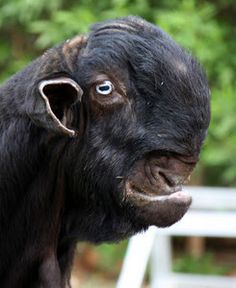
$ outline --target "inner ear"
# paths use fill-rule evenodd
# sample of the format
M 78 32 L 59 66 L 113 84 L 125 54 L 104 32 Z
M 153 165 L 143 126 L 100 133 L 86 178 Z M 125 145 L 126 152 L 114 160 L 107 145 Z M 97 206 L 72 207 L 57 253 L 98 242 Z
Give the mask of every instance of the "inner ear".
M 39 85 L 39 90 L 41 95 L 45 102 L 46 106 L 47 112 L 53 119 L 60 128 L 66 132 L 70 131 L 67 126 L 71 124 L 72 120 L 72 114 L 70 108 L 76 102 L 81 100 L 82 91 L 79 85 L 73 80 L 69 78 L 63 77 L 55 79 L 51 79 L 42 81 Z
M 78 86 L 76 82 L 69 78 L 59 78 L 57 79 L 45 80 L 40 83 L 39 89 L 41 93 L 42 96 L 46 96 L 51 111 L 61 122 L 63 119 L 66 115 L 65 115 L 70 106 L 80 100 L 81 96 L 81 90 L 79 86 Z

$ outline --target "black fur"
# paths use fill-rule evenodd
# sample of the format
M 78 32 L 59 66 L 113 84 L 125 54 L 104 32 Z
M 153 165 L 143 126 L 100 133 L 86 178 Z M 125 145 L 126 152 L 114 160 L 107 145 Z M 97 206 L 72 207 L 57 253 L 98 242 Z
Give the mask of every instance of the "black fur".
M 50 50 L 7 81 L 0 89 L 0 280 L 0 286 L 4 288 L 39 287 L 48 288 L 67 287 L 75 244 L 79 241 L 101 242 L 106 241 L 118 241 L 148 227 L 140 220 L 139 209 L 133 205 L 124 201 L 122 191 L 123 179 L 127 177 L 135 162 L 151 151 L 157 151 L 161 154 L 176 154 L 188 157 L 198 155 L 209 124 L 209 92 L 205 77 L 198 63 L 161 30 L 139 18 L 129 17 L 96 24 L 78 47 L 72 45 L 65 52 L 66 42 Z M 78 131 L 78 136 L 70 138 L 43 127 L 34 120 L 32 114 L 39 98 L 37 86 L 41 80 L 62 76 L 71 77 L 83 90 L 82 101 L 72 106 L 73 119 L 69 126 Z M 93 78 L 100 74 L 106 74 L 119 86 L 124 85 L 126 98 L 125 102 L 114 107 L 97 107 L 91 100 L 90 92 L 93 86 Z

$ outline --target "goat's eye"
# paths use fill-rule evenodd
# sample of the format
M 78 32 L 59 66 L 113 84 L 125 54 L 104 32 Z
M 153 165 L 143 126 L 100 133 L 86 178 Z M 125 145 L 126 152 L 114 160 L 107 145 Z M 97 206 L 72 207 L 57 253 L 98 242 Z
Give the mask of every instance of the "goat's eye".
M 111 82 L 107 80 L 108 81 L 105 81 L 97 85 L 96 86 L 96 92 L 101 95 L 109 95 L 113 90 L 113 86 Z

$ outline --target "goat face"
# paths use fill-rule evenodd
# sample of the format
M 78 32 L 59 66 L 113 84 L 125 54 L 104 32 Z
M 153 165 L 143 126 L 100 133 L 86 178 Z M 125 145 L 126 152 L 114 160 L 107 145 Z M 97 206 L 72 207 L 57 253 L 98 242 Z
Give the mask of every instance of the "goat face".
M 95 25 L 89 35 L 72 39 L 59 47 L 64 63 L 58 68 L 39 84 L 41 94 L 48 105 L 47 113 L 49 117 L 47 123 L 51 122 L 50 126 L 65 133 L 77 135 L 69 141 L 65 163 L 68 186 L 68 205 L 80 213 L 75 225 L 80 231 L 84 231 L 84 239 L 94 241 L 117 240 L 152 225 L 163 227 L 171 225 L 180 219 L 187 210 L 192 199 L 181 190 L 181 186 L 189 177 L 198 159 L 201 146 L 206 135 L 210 117 L 209 106 L 209 92 L 207 82 L 199 64 L 160 29 L 139 18 L 128 17 Z M 33 120 L 38 123 L 42 123 L 42 118 L 38 118 L 30 113 Z M 53 53 L 49 52 L 45 57 L 52 57 Z M 63 96 L 54 98 L 59 93 Z M 66 100 L 60 100 L 66 96 Z M 56 127 L 54 121 L 58 121 Z

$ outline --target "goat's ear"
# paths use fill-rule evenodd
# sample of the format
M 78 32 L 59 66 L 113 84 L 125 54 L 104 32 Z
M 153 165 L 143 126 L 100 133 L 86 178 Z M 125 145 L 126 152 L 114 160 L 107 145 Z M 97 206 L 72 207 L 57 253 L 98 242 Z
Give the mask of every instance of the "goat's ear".
M 54 79 L 42 80 L 38 86 L 38 90 L 40 95 L 37 99 L 34 105 L 33 112 L 29 115 L 36 124 L 45 128 L 61 134 L 65 134 L 73 137 L 76 133 L 74 129 L 69 128 L 72 120 L 72 114 L 71 107 L 75 102 L 81 101 L 81 97 L 83 92 L 79 85 L 73 80 L 69 78 L 65 77 L 59 77 Z

